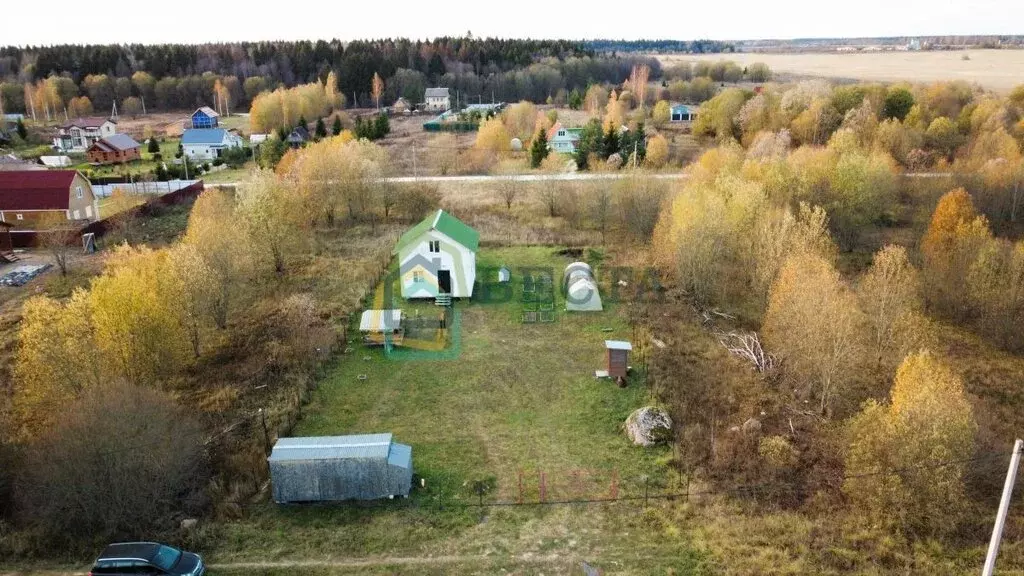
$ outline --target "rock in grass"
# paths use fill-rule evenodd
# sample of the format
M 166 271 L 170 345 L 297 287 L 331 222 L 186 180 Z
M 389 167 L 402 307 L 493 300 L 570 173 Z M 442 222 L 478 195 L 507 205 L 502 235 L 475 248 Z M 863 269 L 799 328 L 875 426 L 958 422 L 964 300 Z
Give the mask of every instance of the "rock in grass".
M 669 415 L 659 407 L 647 406 L 636 410 L 628 417 L 625 423 L 626 433 L 635 445 L 650 446 L 670 440 L 672 436 L 672 421 Z

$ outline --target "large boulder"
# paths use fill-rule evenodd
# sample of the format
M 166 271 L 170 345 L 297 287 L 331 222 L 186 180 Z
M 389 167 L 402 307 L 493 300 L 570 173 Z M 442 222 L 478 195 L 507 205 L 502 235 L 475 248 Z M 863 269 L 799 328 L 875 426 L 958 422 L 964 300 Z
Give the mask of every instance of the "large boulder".
M 606 162 L 607 166 L 612 169 L 619 169 L 623 164 L 623 160 L 622 156 L 618 153 L 612 153 L 608 158 Z
M 635 445 L 650 446 L 660 443 L 666 442 L 672 438 L 672 421 L 670 416 L 662 409 L 652 406 L 647 406 L 636 410 L 628 417 L 625 423 L 626 433 Z

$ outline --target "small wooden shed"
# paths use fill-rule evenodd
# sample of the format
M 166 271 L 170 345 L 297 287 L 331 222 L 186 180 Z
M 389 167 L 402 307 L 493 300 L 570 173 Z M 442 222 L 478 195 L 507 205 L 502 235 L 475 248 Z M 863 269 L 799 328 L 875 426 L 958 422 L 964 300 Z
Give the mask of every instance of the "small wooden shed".
M 605 344 L 607 351 L 607 364 L 608 376 L 614 379 L 626 377 L 628 366 L 628 359 L 629 351 L 633 350 L 631 343 L 626 341 L 606 340 Z

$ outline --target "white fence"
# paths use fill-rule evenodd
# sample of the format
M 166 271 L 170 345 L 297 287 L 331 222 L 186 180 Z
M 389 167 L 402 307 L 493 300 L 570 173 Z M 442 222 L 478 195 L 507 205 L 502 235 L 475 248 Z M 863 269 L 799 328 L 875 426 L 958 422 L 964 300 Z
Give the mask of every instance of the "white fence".
M 153 195 L 162 195 L 170 193 L 194 184 L 198 180 L 172 180 L 164 182 L 144 182 L 109 184 L 104 185 L 94 184 L 91 186 L 96 197 L 103 198 L 111 196 L 115 188 L 119 188 L 130 194 Z

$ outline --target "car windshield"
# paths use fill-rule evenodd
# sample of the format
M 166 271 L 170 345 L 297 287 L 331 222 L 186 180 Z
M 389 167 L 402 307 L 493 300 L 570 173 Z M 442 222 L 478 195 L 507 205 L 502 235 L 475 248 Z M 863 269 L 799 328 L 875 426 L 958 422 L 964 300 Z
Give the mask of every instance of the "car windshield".
M 152 563 L 163 570 L 169 570 L 177 563 L 182 553 L 180 550 L 166 545 L 160 545 L 152 560 Z

